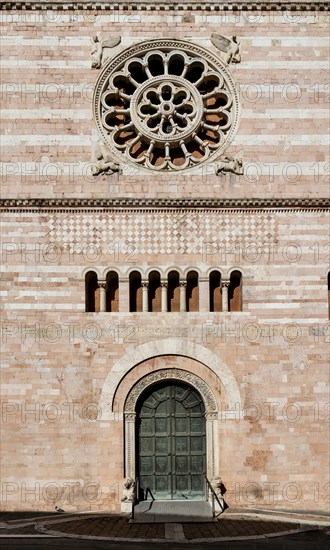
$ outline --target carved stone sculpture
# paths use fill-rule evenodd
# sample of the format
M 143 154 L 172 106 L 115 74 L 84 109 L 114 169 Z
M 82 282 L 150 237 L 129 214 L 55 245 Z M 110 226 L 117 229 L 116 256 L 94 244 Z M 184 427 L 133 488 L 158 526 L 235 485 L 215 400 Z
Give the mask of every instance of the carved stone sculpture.
M 103 50 L 106 48 L 112 48 L 118 45 L 121 41 L 121 36 L 115 36 L 111 38 L 107 39 L 100 40 L 98 36 L 96 35 L 91 38 L 91 55 L 92 57 L 91 68 L 96 69 L 101 68 L 103 59 Z
M 222 159 L 217 165 L 216 170 L 216 175 L 219 175 L 223 173 L 233 173 L 239 175 L 243 175 L 244 172 L 243 167 L 243 160 L 239 152 L 235 157 L 231 156 L 227 156 Z
M 102 141 L 97 141 L 99 142 L 94 143 L 92 151 L 92 162 L 94 165 L 92 168 L 92 175 L 96 176 L 102 173 L 112 174 L 120 171 L 120 165 L 115 161 L 114 161 L 108 148 Z
M 224 498 L 224 494 L 226 493 L 226 489 L 222 481 L 221 477 L 216 477 L 211 480 L 211 485 L 217 496 L 218 501 L 220 506 L 220 513 L 223 513 L 228 506 L 225 501 Z
M 135 483 L 134 479 L 130 477 L 124 479 L 123 486 L 123 496 L 121 500 L 123 502 L 132 502 L 133 500 L 134 495 Z
M 220 501 L 221 498 L 223 501 L 223 496 L 225 492 L 225 490 L 221 477 L 216 477 L 211 480 L 211 484 Z
M 222 53 L 222 58 L 227 65 L 230 63 L 239 63 L 241 60 L 240 47 L 240 43 L 236 35 L 229 38 L 224 37 L 217 33 L 211 33 L 211 40 L 214 46 L 218 48 Z

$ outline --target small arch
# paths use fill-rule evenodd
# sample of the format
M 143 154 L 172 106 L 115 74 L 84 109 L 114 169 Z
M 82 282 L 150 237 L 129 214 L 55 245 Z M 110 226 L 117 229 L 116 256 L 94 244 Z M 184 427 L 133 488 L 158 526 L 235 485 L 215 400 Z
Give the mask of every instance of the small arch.
M 180 312 L 180 277 L 178 271 L 173 270 L 168 273 L 168 283 L 167 306 L 168 312 Z
M 228 290 L 228 310 L 231 312 L 237 312 L 242 311 L 242 276 L 241 271 L 235 270 L 230 273 L 230 282 Z
M 100 312 L 100 292 L 98 283 L 98 279 L 97 275 L 95 271 L 88 271 L 85 275 L 85 312 Z
M 209 300 L 210 312 L 222 312 L 222 300 L 221 277 L 221 273 L 217 270 L 212 270 L 209 275 Z
M 113 271 L 108 271 L 106 278 L 106 312 L 119 312 L 119 281 L 117 272 Z
M 161 312 L 161 282 L 160 273 L 154 270 L 149 273 L 148 296 L 148 312 Z
M 111 267 L 107 267 L 106 270 L 105 268 L 102 274 L 102 275 L 103 276 L 98 278 L 107 279 L 107 277 L 108 273 L 113 272 L 117 274 L 118 275 L 118 279 L 120 279 L 122 275 L 121 276 L 121 271 L 119 269 Z
M 95 273 L 98 279 L 99 280 L 104 278 L 101 274 L 99 269 L 97 267 L 93 266 L 88 266 L 90 267 L 86 267 L 82 272 L 82 278 L 85 279 L 87 273 L 91 271 Z
M 138 270 L 133 270 L 129 275 L 129 312 L 142 312 L 142 285 L 141 274 Z
M 184 277 L 183 276 L 182 270 L 179 268 L 175 266 L 171 266 L 167 268 L 166 268 L 164 272 L 164 278 L 168 278 L 169 273 L 173 271 L 178 273 L 180 278 Z
M 196 272 L 198 276 L 198 278 L 202 277 L 202 271 L 198 268 L 194 266 L 189 266 L 191 267 L 186 268 L 183 273 L 183 278 L 186 279 L 188 275 L 191 271 L 194 272 Z
M 163 275 L 162 272 L 162 270 L 158 268 L 153 267 L 149 267 L 144 273 L 145 273 L 145 278 L 148 279 L 151 272 L 155 272 L 159 274 L 161 279 Z
M 198 275 L 197 271 L 189 271 L 187 274 L 186 300 L 186 311 L 191 312 L 198 311 L 199 309 Z
M 180 312 L 180 276 L 178 272 L 173 270 L 169 272 L 167 280 L 168 281 L 167 296 L 167 311 L 173 312 Z

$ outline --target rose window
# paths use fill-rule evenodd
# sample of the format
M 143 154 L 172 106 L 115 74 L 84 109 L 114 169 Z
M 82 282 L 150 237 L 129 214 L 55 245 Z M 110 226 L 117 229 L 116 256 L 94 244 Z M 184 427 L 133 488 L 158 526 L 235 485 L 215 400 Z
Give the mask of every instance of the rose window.
M 124 51 L 106 64 L 97 81 L 94 97 L 95 117 L 97 125 L 102 137 L 118 160 L 136 163 L 148 169 L 161 171 L 178 170 L 193 167 L 220 154 L 228 145 L 237 129 L 239 104 L 236 87 L 230 72 L 217 56 L 202 48 L 185 41 L 163 40 L 155 40 L 138 44 Z

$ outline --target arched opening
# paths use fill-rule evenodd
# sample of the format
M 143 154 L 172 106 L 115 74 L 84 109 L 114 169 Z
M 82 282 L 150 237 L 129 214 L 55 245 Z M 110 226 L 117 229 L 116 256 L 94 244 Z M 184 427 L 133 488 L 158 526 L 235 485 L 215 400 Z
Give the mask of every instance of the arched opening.
M 129 276 L 129 293 L 130 303 L 129 308 L 130 312 L 142 312 L 142 291 L 141 274 L 137 271 L 132 271 Z
M 221 280 L 221 276 L 220 272 L 215 270 L 210 273 L 209 280 L 209 298 L 210 312 L 222 312 L 222 299 Z
M 148 311 L 153 312 L 161 312 L 161 284 L 160 275 L 158 271 L 153 271 L 149 274 L 148 297 Z
M 119 312 L 119 284 L 118 275 L 115 271 L 111 271 L 107 274 L 106 281 L 106 312 Z
M 187 275 L 186 301 L 186 311 L 189 312 L 198 311 L 199 309 L 198 281 L 198 273 L 195 271 L 190 271 Z
M 180 312 L 180 282 L 179 273 L 175 271 L 171 271 L 168 275 L 168 301 L 167 308 L 169 312 Z
M 97 274 L 93 271 L 88 271 L 85 276 L 85 312 L 100 312 L 100 290 L 99 290 Z
M 191 385 L 173 380 L 168 380 L 153 385 L 143 392 L 137 403 L 136 410 L 136 471 L 139 478 L 141 491 L 145 499 L 150 490 L 154 499 L 165 500 L 204 500 L 205 496 L 206 454 L 206 431 L 205 408 L 201 395 Z
M 237 312 L 242 310 L 242 274 L 238 271 L 233 271 L 230 276 L 230 282 L 228 292 L 228 301 L 229 311 L 233 312 Z

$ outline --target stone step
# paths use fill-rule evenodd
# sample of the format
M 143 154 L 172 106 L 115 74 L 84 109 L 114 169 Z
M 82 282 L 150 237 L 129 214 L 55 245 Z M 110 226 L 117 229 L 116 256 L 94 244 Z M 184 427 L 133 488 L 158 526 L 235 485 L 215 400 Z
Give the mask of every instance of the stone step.
M 134 519 L 130 519 L 130 523 L 172 523 L 176 524 L 196 522 L 212 522 L 218 520 L 212 516 L 212 509 L 209 502 L 195 501 L 170 501 L 144 501 L 135 506 L 134 513 Z

